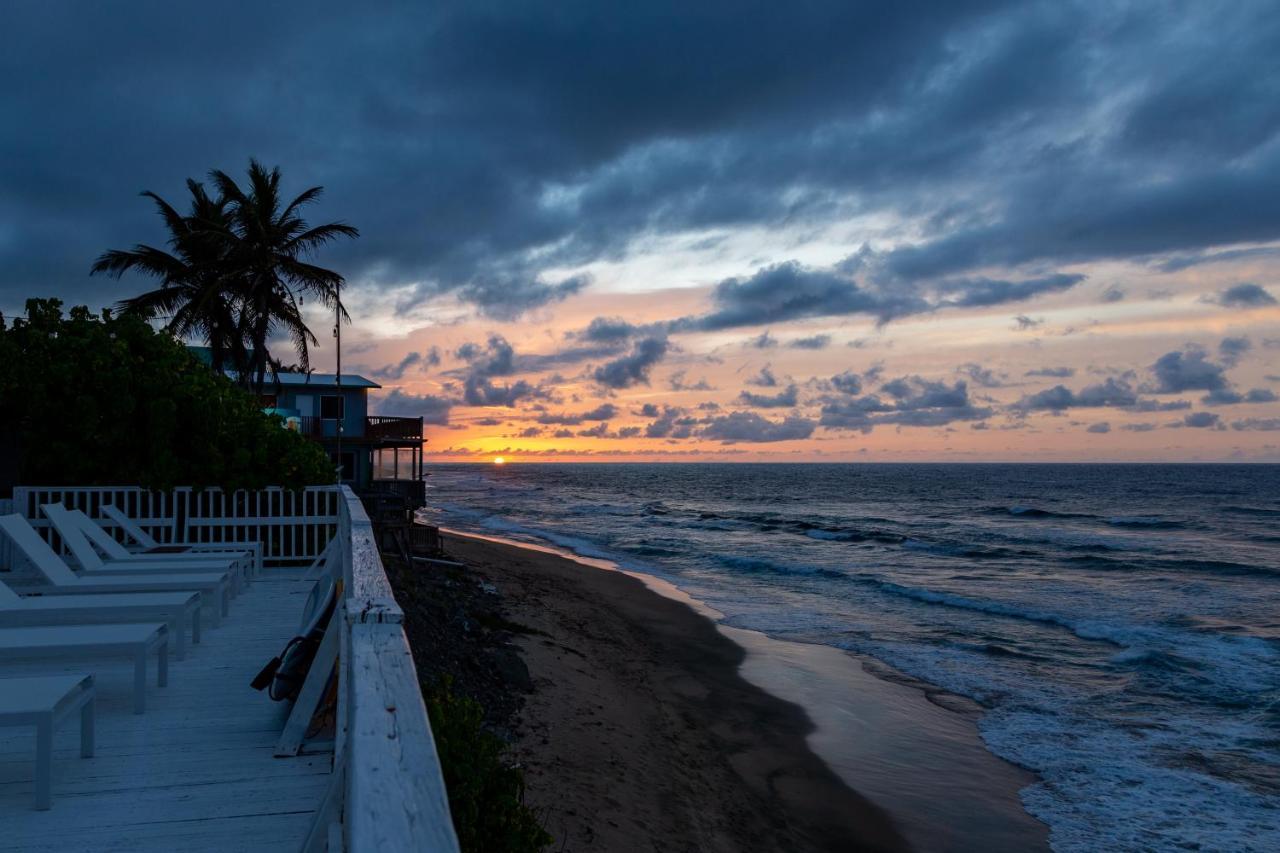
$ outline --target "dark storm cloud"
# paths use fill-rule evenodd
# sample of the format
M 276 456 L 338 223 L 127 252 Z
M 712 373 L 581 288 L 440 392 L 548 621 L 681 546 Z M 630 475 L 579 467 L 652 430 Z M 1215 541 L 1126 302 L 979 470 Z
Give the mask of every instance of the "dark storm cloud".
M 1053 268 L 1094 259 L 1204 256 L 1216 247 L 1280 237 L 1280 153 L 1275 92 L 1277 35 L 1267 4 L 1200 6 L 971 2 L 879 4 L 655 3 L 616 6 L 564 1 L 551 14 L 534 4 L 404 4 L 370 13 L 355 4 L 315 2 L 304 16 L 285 6 L 230 1 L 203 15 L 174 4 L 9 4 L 0 23 L 0 73 L 9 81 L 0 109 L 0 307 L 13 308 L 26 294 L 51 292 L 101 305 L 138 289 L 141 283 L 88 281 L 85 270 L 102 249 L 162 240 L 156 219 L 135 194 L 145 188 L 179 200 L 183 179 L 213 167 L 239 171 L 251 154 L 284 167 L 289 190 L 324 183 L 329 191 L 314 219 L 341 218 L 361 228 L 362 238 L 321 258 L 351 278 L 408 289 L 402 308 L 439 294 L 455 294 L 501 320 L 581 292 L 587 280 L 554 272 L 620 254 L 638 237 L 700 229 L 826 225 L 862 212 L 918 222 L 918 241 L 885 254 L 880 277 L 778 265 L 720 283 L 712 312 L 689 320 L 693 328 L 718 329 L 807 317 L 865 314 L 881 320 L 938 307 L 991 305 L 1058 291 L 1072 275 Z M 1026 264 L 1029 277 L 975 277 Z
M 811 436 L 817 424 L 812 420 L 797 416 L 790 416 L 778 421 L 772 421 L 753 412 L 734 412 L 727 415 L 714 417 L 708 420 L 699 433 L 703 438 L 720 441 L 725 444 L 742 443 L 762 443 L 803 439 Z
M 411 417 L 421 416 L 426 424 L 441 425 L 448 425 L 450 409 L 460 402 L 455 399 L 440 396 L 407 394 L 398 389 L 394 389 L 388 394 L 374 401 L 374 410 L 381 414 Z
M 664 337 L 648 337 L 636 341 L 630 353 L 596 368 L 592 375 L 593 380 L 608 388 L 615 389 L 627 388 L 639 384 L 648 384 L 650 371 L 666 354 L 670 345 Z
M 1024 373 L 1024 376 L 1033 377 L 1068 378 L 1075 375 L 1075 368 L 1069 367 L 1048 367 L 1029 370 Z
M 759 335 L 751 338 L 745 343 L 749 347 L 759 349 L 768 349 L 778 347 L 778 340 L 772 336 L 768 330 Z
M 1107 422 L 1100 422 L 1089 425 L 1086 429 L 1086 433 L 1105 434 L 1111 432 L 1111 425 Z

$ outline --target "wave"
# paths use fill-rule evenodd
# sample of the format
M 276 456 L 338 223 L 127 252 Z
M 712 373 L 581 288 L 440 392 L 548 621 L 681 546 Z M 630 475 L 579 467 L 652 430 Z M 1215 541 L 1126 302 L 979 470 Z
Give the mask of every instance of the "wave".
M 1098 555 L 1066 557 L 1065 562 L 1079 566 L 1108 571 L 1148 574 L 1160 571 L 1221 576 L 1236 576 L 1273 578 L 1280 577 L 1280 570 L 1266 566 L 1219 560 L 1189 559 L 1177 559 L 1153 557 L 1135 561 Z
M 781 563 L 765 559 L 719 554 L 713 555 L 717 562 L 728 568 L 745 573 L 788 575 L 809 575 L 843 579 L 847 577 L 844 573 L 827 568 L 794 562 Z
M 1087 513 L 1067 512 L 1050 510 L 1038 507 L 1021 505 L 995 506 L 985 508 L 987 513 L 1013 516 L 1019 518 L 1062 518 L 1066 519 L 1079 518 L 1096 518 L 1097 516 Z
M 1221 512 L 1233 514 L 1280 518 L 1280 509 L 1276 509 L 1241 505 L 1229 505 L 1221 508 Z
M 1114 526 L 1135 528 L 1158 529 L 1181 529 L 1187 526 L 1181 522 L 1164 519 L 1152 516 L 1115 516 L 1107 519 L 1107 523 Z

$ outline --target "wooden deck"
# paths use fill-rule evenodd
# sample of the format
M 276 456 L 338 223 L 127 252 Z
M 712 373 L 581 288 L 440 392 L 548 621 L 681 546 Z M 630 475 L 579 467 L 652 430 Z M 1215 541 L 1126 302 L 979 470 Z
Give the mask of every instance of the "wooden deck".
M 79 759 L 79 725 L 65 725 L 56 732 L 52 810 L 34 811 L 34 730 L 0 728 L 0 851 L 291 851 L 299 849 L 330 778 L 331 755 L 278 759 L 271 756 L 289 709 L 248 687 L 253 675 L 295 634 L 309 584 L 300 582 L 301 570 L 269 569 L 232 604 L 231 614 L 219 628 L 206 630 L 202 644 L 189 647 L 186 661 L 170 660 L 169 687 L 155 687 L 154 657 L 149 664 L 146 715 L 132 714 L 133 663 L 127 658 L 95 657 L 67 666 L 59 660 L 0 661 L 0 677 L 67 672 L 93 673 L 98 683 L 97 752 L 92 759 Z

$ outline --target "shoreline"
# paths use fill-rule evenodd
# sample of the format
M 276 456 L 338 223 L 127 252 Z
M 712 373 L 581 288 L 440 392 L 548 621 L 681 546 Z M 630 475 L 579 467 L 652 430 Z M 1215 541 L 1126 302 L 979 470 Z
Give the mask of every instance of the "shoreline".
M 526 799 L 555 838 L 555 850 L 672 851 L 900 851 L 911 849 L 882 810 L 847 786 L 806 744 L 813 725 L 802 709 L 748 682 L 738 672 L 747 652 L 717 631 L 715 623 L 680 602 L 659 595 L 623 572 L 595 570 L 559 555 L 454 534 L 446 537 L 449 552 L 499 591 L 507 618 L 524 629 L 516 638 L 534 687 L 515 719 L 513 752 L 526 775 Z
M 1023 811 L 1017 790 L 1037 780 L 1034 775 L 988 752 L 975 729 L 976 706 L 870 661 L 832 647 L 777 640 L 756 632 L 724 625 L 723 615 L 660 578 L 549 546 L 447 529 L 450 547 L 474 569 L 494 582 L 505 579 L 514 589 L 503 597 L 505 608 L 521 623 L 536 617 L 539 604 L 563 622 L 565 596 L 579 599 L 577 609 L 600 615 L 599 603 L 625 606 L 627 627 L 632 634 L 669 630 L 673 622 L 698 640 L 681 661 L 676 681 L 695 680 L 703 701 L 711 691 L 748 692 L 753 701 L 786 707 L 759 720 L 774 729 L 766 735 L 789 743 L 784 752 L 803 756 L 806 775 L 818 764 L 825 796 L 853 797 L 858 824 L 877 827 L 874 839 L 862 836 L 807 849 L 945 849 L 1026 850 L 1047 849 L 1048 828 Z M 574 700 L 570 691 L 557 690 L 556 681 L 600 680 L 579 650 L 557 651 L 555 643 L 525 637 L 519 643 L 541 692 L 530 699 L 523 722 L 543 729 L 543 743 L 533 743 L 524 728 L 516 746 L 530 767 L 530 801 L 548 771 L 560 791 L 566 782 L 547 768 L 564 769 L 556 755 L 561 746 L 546 733 L 563 725 L 564 709 L 555 706 Z M 573 639 L 594 653 L 614 645 L 579 614 L 560 630 L 559 645 Z M 649 849 L 610 845 L 597 835 L 583 849 Z M 643 668 L 661 664 L 652 654 L 641 663 L 640 681 L 652 680 Z M 688 699 L 688 687 L 663 697 L 679 705 Z M 598 707 L 579 710 L 587 720 L 605 711 Z M 785 813 L 805 803 L 772 803 Z M 736 747 L 751 753 L 751 732 Z M 757 790 L 776 791 L 767 774 Z M 528 587 L 542 587 L 552 585 L 530 600 Z M 705 717 L 701 725 L 714 730 L 718 720 Z M 576 825 L 572 815 L 561 815 L 565 828 Z M 704 839 L 700 849 L 747 849 L 709 845 Z M 548 827 L 559 840 L 564 834 L 553 822 Z M 765 849 L 756 837 L 750 849 Z M 589 781 L 590 766 L 579 769 Z

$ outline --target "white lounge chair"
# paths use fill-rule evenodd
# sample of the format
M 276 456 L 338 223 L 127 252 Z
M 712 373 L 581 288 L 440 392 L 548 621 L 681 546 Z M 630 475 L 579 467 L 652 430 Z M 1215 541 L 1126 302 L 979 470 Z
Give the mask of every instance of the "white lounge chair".
M 231 579 L 227 572 L 203 574 L 150 574 L 146 576 L 102 577 L 81 577 L 71 570 L 21 515 L 12 514 L 0 517 L 0 532 L 7 534 L 13 543 L 46 579 L 50 584 L 37 588 L 40 595 L 72 595 L 97 593 L 136 592 L 196 591 L 207 594 L 208 600 L 202 599 L 202 603 L 210 607 L 214 625 L 219 624 L 221 616 L 228 613 Z
M 185 659 L 185 628 L 190 623 L 192 643 L 199 643 L 201 639 L 200 610 L 200 594 L 191 592 L 79 595 L 21 596 L 0 580 L 0 626 L 65 625 L 80 623 L 114 623 L 144 620 L 164 621 L 174 642 L 174 653 L 178 660 Z
M 105 625 L 76 625 L 11 628 L 0 629 L 0 658 L 6 661 L 14 657 L 29 656 L 81 657 L 87 654 L 125 654 L 134 657 L 134 714 L 144 714 L 146 703 L 146 673 L 149 654 L 154 650 L 157 654 L 158 686 L 165 687 L 168 682 L 168 629 L 166 624 L 111 624 Z
M 151 576 L 158 572 L 169 574 L 229 572 L 234 582 L 232 591 L 237 593 L 249 574 L 249 556 L 171 554 L 167 555 L 132 554 L 106 531 L 81 511 L 66 509 L 61 503 L 42 505 L 42 510 L 80 566 L 80 574 L 85 577 L 116 577 L 124 575 Z
M 102 513 L 119 527 L 132 540 L 137 543 L 138 549 L 129 549 L 134 555 L 161 555 L 175 553 L 217 555 L 221 553 L 236 555 L 247 553 L 253 564 L 253 576 L 260 576 L 263 569 L 263 543 L 254 541 L 198 542 L 191 541 L 160 543 L 137 522 L 113 504 L 105 504 L 100 507 Z
M 81 718 L 81 757 L 92 757 L 94 753 L 94 680 L 92 675 L 65 675 L 6 679 L 0 679 L 0 726 L 33 725 L 36 729 L 37 751 L 35 797 L 35 809 L 46 810 L 51 807 L 53 729 L 60 721 L 78 710 Z

